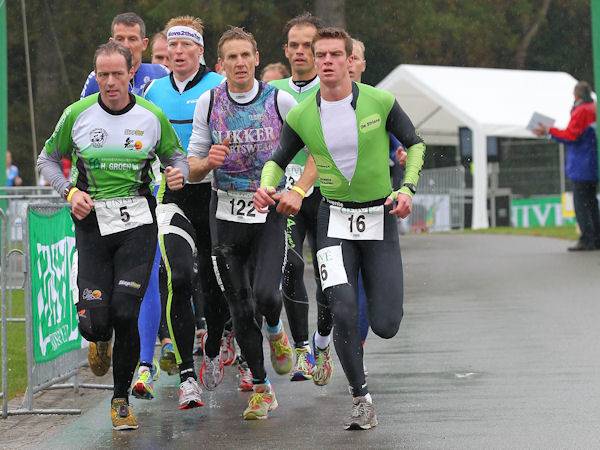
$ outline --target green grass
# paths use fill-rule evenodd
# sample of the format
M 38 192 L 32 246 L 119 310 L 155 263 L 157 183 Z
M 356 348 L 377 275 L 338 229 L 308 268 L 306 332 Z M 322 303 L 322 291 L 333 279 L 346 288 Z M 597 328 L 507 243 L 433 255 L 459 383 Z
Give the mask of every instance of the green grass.
M 26 345 L 25 328 L 25 323 L 9 322 L 7 331 L 8 351 L 8 399 L 24 393 L 27 384 L 26 365 L 26 354 L 25 349 Z M 12 317 L 25 317 L 24 311 L 23 290 L 13 291 L 12 312 Z M 2 369 L 0 366 L 0 374 Z
M 580 237 L 575 226 L 570 226 L 540 227 L 524 228 L 500 227 L 476 230 L 464 230 L 465 233 L 488 234 L 495 234 L 518 235 L 548 237 L 569 240 L 576 240 Z

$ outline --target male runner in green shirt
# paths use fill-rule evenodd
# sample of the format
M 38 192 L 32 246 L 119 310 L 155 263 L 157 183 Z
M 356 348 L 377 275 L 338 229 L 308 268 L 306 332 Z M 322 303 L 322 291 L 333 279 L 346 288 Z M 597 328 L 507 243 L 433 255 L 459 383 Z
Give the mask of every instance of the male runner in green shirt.
M 357 322 L 356 284 L 359 270 L 363 273 L 368 302 L 370 328 L 380 337 L 391 338 L 397 333 L 403 313 L 403 291 L 402 266 L 397 229 L 396 216 L 404 218 L 410 214 L 426 147 L 411 122 L 390 93 L 362 84 L 351 82 L 348 70 L 349 58 L 352 53 L 352 39 L 343 29 L 326 28 L 318 31 L 313 41 L 313 49 L 321 87 L 315 95 L 291 110 L 286 119 L 278 149 L 262 170 L 261 187 L 254 196 L 254 204 L 259 211 L 273 204 L 278 197 L 274 188 L 284 174 L 284 169 L 305 145 L 315 161 L 323 199 L 319 208 L 317 239 L 319 272 L 324 293 L 334 312 L 334 343 L 353 396 L 352 413 L 343 425 L 347 429 L 368 429 L 377 425 L 377 419 L 363 370 L 363 354 Z M 398 138 L 408 151 L 404 184 L 397 192 L 392 191 L 389 174 L 389 132 Z M 290 206 L 280 201 L 277 209 L 285 213 Z
M 67 107 L 39 156 L 37 165 L 45 179 L 70 203 L 75 227 L 76 247 L 79 255 L 77 283 L 79 291 L 77 307 L 80 334 L 92 343 L 109 341 L 114 331 L 115 339 L 112 355 L 114 387 L 111 409 L 113 430 L 136 429 L 138 424 L 128 401 L 128 393 L 139 355 L 138 312 L 150 274 L 157 242 L 156 202 L 150 191 L 151 162 L 158 156 L 165 167 L 166 184 L 173 190 L 181 190 L 189 170 L 186 158 L 173 128 L 161 110 L 142 98 L 129 93 L 129 83 L 134 75 L 131 51 L 111 40 L 97 49 L 94 59 L 95 75 L 100 93 L 90 95 Z M 62 175 L 61 157 L 67 157 L 73 160 L 72 179 L 68 180 Z

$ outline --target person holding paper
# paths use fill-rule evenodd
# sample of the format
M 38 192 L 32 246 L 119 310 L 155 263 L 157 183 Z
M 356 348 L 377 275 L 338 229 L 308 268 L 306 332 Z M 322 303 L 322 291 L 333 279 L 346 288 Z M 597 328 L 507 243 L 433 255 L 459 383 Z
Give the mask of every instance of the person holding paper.
M 536 135 L 541 136 L 545 135 L 557 142 L 565 144 L 566 152 L 566 175 L 573 183 L 573 196 L 576 219 L 582 232 L 579 241 L 568 251 L 587 251 L 600 249 L 600 216 L 597 198 L 598 171 L 597 154 L 597 145 L 595 128 L 596 114 L 596 106 L 591 96 L 591 87 L 586 81 L 579 81 L 574 88 L 575 101 L 571 111 L 571 118 L 566 129 L 548 128 L 541 124 L 533 130 Z

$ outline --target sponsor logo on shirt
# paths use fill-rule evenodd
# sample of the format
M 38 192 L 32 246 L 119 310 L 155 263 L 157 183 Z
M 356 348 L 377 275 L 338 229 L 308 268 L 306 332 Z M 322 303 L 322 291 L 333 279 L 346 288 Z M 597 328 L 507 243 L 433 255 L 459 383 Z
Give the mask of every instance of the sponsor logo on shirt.
M 91 145 L 95 148 L 101 148 L 104 144 L 108 136 L 108 134 L 106 130 L 102 128 L 96 128 L 91 131 L 89 135 L 91 143 Z
M 93 290 L 86 288 L 85 288 L 81 297 L 85 300 L 91 301 L 102 300 L 102 293 L 101 291 L 97 289 Z
M 144 131 L 143 130 L 131 129 L 125 129 L 124 131 L 124 135 L 127 136 L 140 136 L 140 137 L 144 135 Z
M 130 287 L 135 289 L 139 289 L 141 288 L 141 284 L 138 283 L 133 281 L 119 280 L 118 284 L 119 286 Z
M 128 136 L 125 140 L 124 147 L 126 149 L 132 149 L 139 150 L 143 147 L 143 143 L 139 140 L 135 140 L 135 141 L 129 137 Z
M 277 140 L 273 127 L 265 127 L 263 128 L 254 128 L 231 130 L 226 131 L 216 130 L 212 131 L 213 142 L 222 142 L 225 138 L 229 138 L 232 143 L 253 143 L 273 141 Z
M 361 120 L 359 124 L 359 128 L 360 132 L 365 133 L 376 129 L 381 126 L 381 116 L 378 114 L 373 114 Z

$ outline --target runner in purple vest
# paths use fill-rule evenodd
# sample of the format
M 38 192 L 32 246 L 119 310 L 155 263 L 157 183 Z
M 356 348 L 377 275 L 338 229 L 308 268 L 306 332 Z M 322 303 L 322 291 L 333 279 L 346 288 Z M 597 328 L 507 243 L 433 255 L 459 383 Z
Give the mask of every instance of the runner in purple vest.
M 252 196 L 260 184 L 260 174 L 265 162 L 270 158 L 278 145 L 283 119 L 296 102 L 290 95 L 255 79 L 255 69 L 260 61 L 254 37 L 240 28 L 232 28 L 223 34 L 218 44 L 219 60 L 226 72 L 227 81 L 201 96 L 196 107 L 188 154 L 193 173 L 192 180 L 203 179 L 212 169 L 214 176 L 211 203 L 211 229 L 213 264 L 218 280 L 230 307 L 236 339 L 253 375 L 254 392 L 243 415 L 246 420 L 266 418 L 269 411 L 277 408 L 277 401 L 264 366 L 261 326 L 255 318 L 255 310 L 266 319 L 273 367 L 278 374 L 287 374 L 292 368 L 292 351 L 280 319 L 282 304 L 280 285 L 285 252 L 285 218 L 273 209 L 267 213 L 260 213 L 253 207 Z

